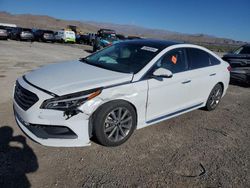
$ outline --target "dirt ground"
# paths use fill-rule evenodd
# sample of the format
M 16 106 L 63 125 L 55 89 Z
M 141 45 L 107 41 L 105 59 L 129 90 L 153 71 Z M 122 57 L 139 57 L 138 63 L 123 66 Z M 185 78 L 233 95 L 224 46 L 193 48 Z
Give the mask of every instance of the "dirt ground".
M 128 141 L 120 147 L 108 148 L 92 143 L 91 147 L 75 148 L 63 148 L 45 147 L 33 142 L 24 135 L 17 126 L 14 120 L 11 101 L 12 87 L 17 77 L 30 70 L 49 63 L 77 59 L 86 55 L 85 47 L 68 45 L 6 41 L 0 41 L 0 187 L 8 187 L 2 182 L 8 182 L 8 186 L 19 187 L 61 187 L 227 187 L 250 187 L 250 88 L 231 85 L 220 105 L 215 111 L 209 112 L 197 110 L 146 128 L 136 131 Z

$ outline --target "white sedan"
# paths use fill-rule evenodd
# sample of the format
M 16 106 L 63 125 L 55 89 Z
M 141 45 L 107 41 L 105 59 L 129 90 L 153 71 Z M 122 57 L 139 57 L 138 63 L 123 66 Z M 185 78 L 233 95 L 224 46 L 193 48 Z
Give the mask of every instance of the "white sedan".
M 230 65 L 224 61 L 212 52 L 200 46 L 155 40 L 135 40 L 122 42 L 106 48 L 78 61 L 48 65 L 31 72 L 17 79 L 14 90 L 14 113 L 18 125 L 31 139 L 43 145 L 50 146 L 85 146 L 90 145 L 90 138 L 94 137 L 100 144 L 107 146 L 117 146 L 125 142 L 131 135 L 135 129 L 139 129 L 199 108 L 204 108 L 209 111 L 215 109 L 228 88 Z

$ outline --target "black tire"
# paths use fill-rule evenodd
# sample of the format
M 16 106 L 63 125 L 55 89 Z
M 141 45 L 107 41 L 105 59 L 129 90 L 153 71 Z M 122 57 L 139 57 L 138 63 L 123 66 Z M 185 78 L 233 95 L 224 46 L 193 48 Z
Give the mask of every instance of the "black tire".
M 101 106 L 95 113 L 93 117 L 93 135 L 96 141 L 105 146 L 114 147 L 114 146 L 118 146 L 122 144 L 127 141 L 134 131 L 135 127 L 136 129 L 137 118 L 135 110 L 128 102 L 120 100 L 116 100 L 116 101 L 109 102 Z M 112 118 L 114 113 L 116 118 Z M 127 122 L 127 124 L 125 123 L 121 123 L 123 122 Z M 119 119 L 119 121 L 115 120 Z
M 221 84 L 216 84 L 210 93 L 210 94 L 208 98 L 206 103 L 205 110 L 210 111 L 214 110 L 219 104 L 220 103 L 223 92 L 223 88 Z

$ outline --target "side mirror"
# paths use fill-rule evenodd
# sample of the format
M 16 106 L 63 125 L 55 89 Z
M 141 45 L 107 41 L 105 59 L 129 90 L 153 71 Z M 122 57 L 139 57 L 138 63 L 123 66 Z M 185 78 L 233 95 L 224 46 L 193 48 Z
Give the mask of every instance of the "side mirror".
M 170 78 L 174 75 L 173 74 L 170 70 L 162 68 L 160 68 L 156 69 L 153 73 L 153 76 L 161 78 Z

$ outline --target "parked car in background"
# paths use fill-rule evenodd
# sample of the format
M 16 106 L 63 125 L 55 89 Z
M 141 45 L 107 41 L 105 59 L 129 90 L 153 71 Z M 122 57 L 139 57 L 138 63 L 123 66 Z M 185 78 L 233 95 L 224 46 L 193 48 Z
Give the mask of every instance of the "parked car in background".
M 33 29 L 25 28 L 16 27 L 18 28 L 13 28 L 10 35 L 10 38 L 14 40 L 21 40 L 32 41 L 34 40 L 34 36 L 32 30 Z
M 8 33 L 7 29 L 3 26 L 0 26 L 0 39 L 2 39 L 7 40 L 8 38 Z
M 60 30 L 56 32 L 55 33 L 55 40 L 59 42 L 71 43 L 75 43 L 76 41 L 76 36 L 74 31 L 64 30 Z
M 55 42 L 55 40 L 54 31 L 48 30 L 44 30 L 38 29 L 40 30 L 36 30 L 32 33 L 34 33 L 34 38 L 36 41 L 45 42 Z
M 188 44 L 181 44 L 173 42 L 153 40 L 131 40 L 115 44 L 78 61 L 54 64 L 42 67 L 19 78 L 16 82 L 14 92 L 14 116 L 19 126 L 27 135 L 40 144 L 48 146 L 85 146 L 90 145 L 90 138 L 93 137 L 104 146 L 117 146 L 129 139 L 135 129 L 139 129 L 185 113 L 202 107 L 210 111 L 216 108 L 227 91 L 229 80 L 229 64 L 212 52 L 200 46 Z
M 226 61 L 230 64 L 231 68 L 231 80 L 234 82 L 240 82 L 250 85 L 250 44 L 249 44 L 242 46 L 235 50 L 231 53 L 224 55 L 222 59 Z
M 89 45 L 93 46 L 97 35 L 96 33 L 89 33 L 89 38 L 88 45 Z
M 1 29 L 6 30 L 7 30 L 7 33 L 9 39 L 12 29 L 18 27 L 14 24 L 6 23 L 0 23 L 0 25 Z M 4 39 L 6 38 L 4 37 L 3 37 Z
M 76 43 L 81 44 L 89 44 L 89 35 L 87 34 L 79 34 L 77 35 L 76 36 Z
M 94 52 L 101 49 L 116 43 L 120 40 L 116 37 L 116 32 L 114 30 L 106 29 L 100 29 L 97 33 L 97 35 L 94 42 L 93 48 L 93 52 Z
M 6 27 L 7 32 L 8 34 L 8 38 L 12 37 L 11 36 L 11 34 L 12 30 L 16 27 Z

